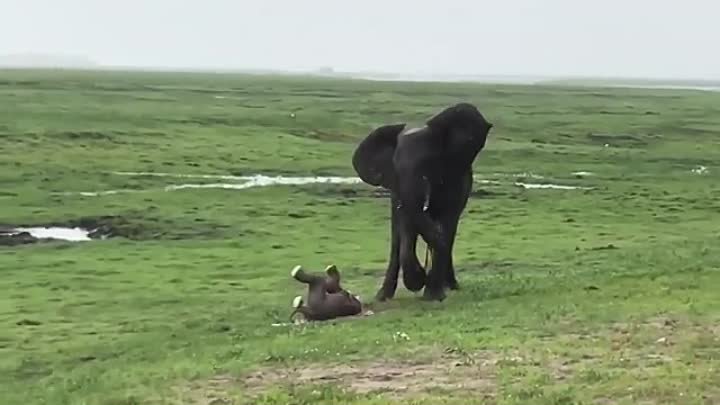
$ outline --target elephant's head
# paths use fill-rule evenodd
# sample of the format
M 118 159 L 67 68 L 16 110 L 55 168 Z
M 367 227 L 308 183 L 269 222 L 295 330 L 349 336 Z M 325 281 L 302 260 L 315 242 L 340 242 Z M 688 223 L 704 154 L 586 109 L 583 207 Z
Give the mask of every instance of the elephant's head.
M 427 121 L 424 128 L 405 131 L 414 134 L 421 140 L 413 146 L 423 153 L 430 151 L 434 158 L 442 159 L 455 165 L 466 166 L 468 170 L 478 153 L 484 148 L 487 136 L 493 125 L 487 121 L 474 105 L 467 103 L 460 103 L 445 109 Z M 371 185 L 393 189 L 396 181 L 393 157 L 398 146 L 398 138 L 405 128 L 406 124 L 391 124 L 376 128 L 360 143 L 353 154 L 352 163 L 355 170 L 363 181 Z
M 457 159 L 460 155 L 471 155 L 470 158 L 474 159 L 477 154 L 484 148 L 488 134 L 493 125 L 487 121 L 477 108 L 473 105 L 468 103 L 459 103 L 442 111 L 427 121 L 427 125 L 435 135 L 443 137 L 444 152 L 451 158 Z

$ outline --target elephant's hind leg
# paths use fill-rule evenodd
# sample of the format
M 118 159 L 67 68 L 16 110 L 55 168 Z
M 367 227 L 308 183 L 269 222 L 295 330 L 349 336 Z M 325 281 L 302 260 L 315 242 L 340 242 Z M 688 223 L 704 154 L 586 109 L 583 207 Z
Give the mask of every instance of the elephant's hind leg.
M 321 304 L 324 300 L 326 292 L 326 278 L 311 273 L 305 272 L 301 265 L 296 265 L 291 272 L 291 276 L 298 281 L 308 285 L 308 306 L 311 307 Z
M 291 271 L 291 277 L 302 283 L 307 284 L 312 284 L 319 283 L 323 281 L 323 279 L 317 275 L 305 272 L 301 265 L 296 265 Z
M 445 281 L 445 285 L 451 290 L 460 290 L 460 286 L 458 281 L 457 280 L 454 269 L 451 265 L 446 273 Z
M 459 290 L 460 287 L 455 274 L 453 259 L 453 249 L 458 226 L 459 216 L 452 216 L 445 222 L 445 226 L 448 232 L 449 245 L 448 254 L 448 266 L 445 273 L 445 285 L 452 290 Z

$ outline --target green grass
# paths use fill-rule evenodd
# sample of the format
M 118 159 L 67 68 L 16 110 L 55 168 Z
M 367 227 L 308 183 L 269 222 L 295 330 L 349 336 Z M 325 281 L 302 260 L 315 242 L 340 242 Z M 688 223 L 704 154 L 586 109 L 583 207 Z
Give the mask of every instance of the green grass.
M 720 404 L 720 232 L 717 227 L 720 196 L 720 93 L 527 86 L 373 82 L 225 75 L 91 72 L 3 71 L 0 82 L 0 224 L 41 224 L 107 216 L 124 237 L 80 244 L 52 243 L 0 248 L 0 393 L 3 404 L 394 404 L 483 403 L 500 404 Z M 495 180 L 498 184 L 479 184 L 462 220 L 454 254 L 462 288 L 442 303 L 425 303 L 402 288 L 391 303 L 369 303 L 376 314 L 359 319 L 289 327 L 270 326 L 287 318 L 292 298 L 304 290 L 288 273 L 297 262 L 317 271 L 333 261 L 343 271 L 346 287 L 370 300 L 380 283 L 388 253 L 388 201 L 364 185 L 282 186 L 241 190 L 216 189 L 163 191 L 165 185 L 223 180 L 117 176 L 116 170 L 203 174 L 353 175 L 350 158 L 354 145 L 375 126 L 391 122 L 419 123 L 442 108 L 457 101 L 473 101 L 496 126 L 476 165 L 477 178 Z M 525 172 L 525 181 L 588 186 L 591 190 L 526 190 L 512 184 Z M 62 192 L 111 190 L 133 189 L 141 192 L 89 197 Z M 700 165 L 708 167 L 704 175 L 690 171 Z

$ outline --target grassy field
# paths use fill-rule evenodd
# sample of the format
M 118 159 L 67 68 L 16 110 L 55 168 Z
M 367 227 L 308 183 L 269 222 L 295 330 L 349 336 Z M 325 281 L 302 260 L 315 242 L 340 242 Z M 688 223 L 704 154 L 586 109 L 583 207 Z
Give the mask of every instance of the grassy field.
M 720 181 L 720 93 L 529 86 L 371 82 L 228 75 L 4 71 L 0 81 L 0 225 L 102 222 L 119 236 L 85 243 L 55 242 L 0 248 L 0 394 L 2 404 L 384 404 L 720 404 Z M 317 271 L 334 262 L 344 274 L 346 287 L 370 300 L 381 283 L 389 247 L 388 200 L 367 185 L 278 186 L 233 190 L 211 188 L 164 191 L 169 184 L 234 182 L 230 179 L 122 175 L 115 172 L 227 175 L 355 175 L 349 161 L 356 143 L 376 125 L 393 122 L 417 123 L 458 100 L 474 102 L 496 127 L 475 166 L 478 183 L 460 226 L 455 254 L 461 288 L 442 303 L 426 303 L 402 288 L 391 303 L 369 303 L 373 316 L 307 325 L 271 326 L 287 320 L 292 298 L 305 290 L 288 275 L 295 263 Z M 517 181 L 582 186 L 588 189 L 524 189 Z M 92 197 L 72 193 L 109 190 L 135 191 Z

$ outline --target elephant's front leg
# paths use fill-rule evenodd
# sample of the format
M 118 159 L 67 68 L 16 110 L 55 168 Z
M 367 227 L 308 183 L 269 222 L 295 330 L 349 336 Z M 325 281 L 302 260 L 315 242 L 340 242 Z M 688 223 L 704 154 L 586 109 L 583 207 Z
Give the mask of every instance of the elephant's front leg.
M 454 269 L 452 252 L 457 231 L 459 219 L 459 213 L 455 212 L 451 212 L 435 220 L 439 225 L 439 239 L 432 248 L 432 267 L 427 274 L 426 286 L 423 298 L 427 300 L 443 300 L 445 296 L 444 288 L 446 287 L 452 290 L 459 290 L 459 284 L 456 278 Z
M 403 275 L 403 283 L 407 289 L 414 292 L 422 289 L 425 285 L 426 274 L 417 257 L 416 248 L 418 233 L 413 217 L 409 217 L 407 207 L 403 207 L 402 204 L 398 204 L 398 208 L 395 212 L 395 216 L 399 240 L 399 255 L 400 265 Z
M 423 295 L 423 300 L 440 301 L 444 300 L 446 296 L 445 291 L 446 282 L 449 263 L 449 251 L 446 247 L 441 245 L 437 248 L 433 248 L 432 257 L 433 255 L 433 260 L 431 268 L 427 273 L 425 289 Z
M 377 291 L 376 298 L 379 301 L 384 301 L 393 298 L 396 291 L 398 281 L 400 266 L 400 231 L 398 221 L 398 203 L 394 196 L 391 200 L 391 245 L 389 261 L 382 287 Z
M 447 284 L 448 272 L 452 265 L 451 256 L 451 251 L 449 238 L 450 234 L 446 229 L 444 224 L 441 221 L 438 225 L 439 229 L 436 240 L 428 244 L 432 251 L 432 265 L 427 274 L 425 289 L 423 295 L 423 300 L 441 301 L 446 297 L 445 288 Z
M 425 271 L 418 260 L 416 252 L 417 234 L 411 226 L 406 226 L 401 229 L 400 242 L 400 257 L 403 276 L 403 283 L 408 290 L 415 292 L 420 290 L 426 285 L 426 276 Z
M 424 299 L 442 301 L 445 297 L 444 289 L 447 269 L 449 265 L 448 259 L 450 254 L 448 234 L 441 222 L 433 220 L 426 211 L 413 212 L 411 218 L 404 218 L 409 224 L 407 232 L 403 231 L 401 238 L 401 261 L 406 287 L 412 291 L 417 291 L 425 285 Z M 418 234 L 423 238 L 433 253 L 433 263 L 426 276 L 423 269 L 418 262 L 415 250 L 416 239 Z M 411 286 L 408 281 L 414 282 Z M 409 280 L 412 275 L 413 279 Z

